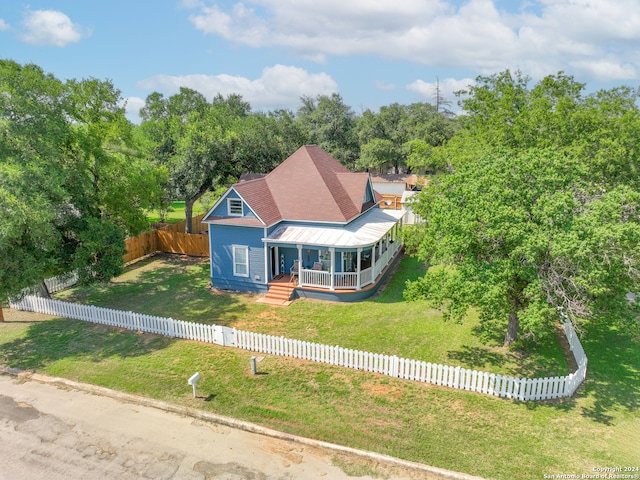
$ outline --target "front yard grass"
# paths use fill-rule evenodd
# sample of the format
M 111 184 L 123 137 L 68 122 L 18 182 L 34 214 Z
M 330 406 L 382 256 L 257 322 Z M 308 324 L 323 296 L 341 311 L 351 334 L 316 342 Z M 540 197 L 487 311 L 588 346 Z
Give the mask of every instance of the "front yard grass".
M 44 319 L 40 316 L 8 310 L 6 324 L 0 324 L 0 363 L 91 383 L 251 421 L 284 431 L 490 478 L 536 479 L 559 474 L 593 474 L 593 467 L 640 466 L 640 345 L 611 328 L 592 328 L 583 343 L 589 359 L 588 379 L 574 398 L 551 402 L 515 402 L 330 366 L 267 355 L 257 366 L 261 375 L 251 376 L 249 366 L 250 352 L 110 328 L 66 319 Z M 474 315 L 462 324 L 444 322 L 439 314 L 420 302 L 404 303 L 400 294 L 405 279 L 420 274 L 413 259 L 405 259 L 383 293 L 358 305 L 300 301 L 285 309 L 255 303 L 255 296 L 207 291 L 208 263 L 197 260 L 161 256 L 135 266 L 110 285 L 73 289 L 58 296 L 65 299 L 207 323 L 218 323 L 256 331 L 425 360 L 520 375 L 565 375 L 568 369 L 556 340 L 552 337 L 544 344 L 519 355 L 480 341 L 475 333 L 479 322 Z M 185 380 L 196 370 L 202 374 L 195 401 Z

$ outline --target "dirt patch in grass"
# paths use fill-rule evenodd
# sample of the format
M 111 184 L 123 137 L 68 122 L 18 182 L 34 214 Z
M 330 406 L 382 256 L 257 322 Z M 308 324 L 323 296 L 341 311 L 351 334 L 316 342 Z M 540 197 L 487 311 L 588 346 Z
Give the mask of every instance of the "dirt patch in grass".
M 395 386 L 378 383 L 371 383 L 367 382 L 362 385 L 363 390 L 368 394 L 375 397 L 382 397 L 390 401 L 396 401 L 400 400 L 402 396 L 402 392 L 399 388 Z

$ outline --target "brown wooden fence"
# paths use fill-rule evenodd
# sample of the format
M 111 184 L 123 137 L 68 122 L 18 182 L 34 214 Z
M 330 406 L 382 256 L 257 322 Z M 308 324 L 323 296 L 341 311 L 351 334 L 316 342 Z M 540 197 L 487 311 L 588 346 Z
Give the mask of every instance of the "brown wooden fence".
M 161 229 L 143 233 L 137 236 L 126 239 L 125 244 L 127 253 L 123 256 L 125 263 L 130 262 L 146 255 L 160 251 L 161 252 L 183 254 L 193 256 L 209 256 L 209 245 L 207 231 L 209 226 L 200 222 L 205 215 L 201 215 L 193 218 L 193 231 L 202 233 L 188 234 L 184 233 L 186 221 L 181 222 L 165 226 Z
M 202 214 L 192 218 L 192 232 L 197 233 L 201 232 L 208 231 L 208 225 L 201 222 L 206 214 Z M 185 233 L 186 225 L 186 220 L 179 222 L 175 223 L 164 226 L 161 230 L 165 231 Z
M 175 232 L 156 230 L 157 244 L 157 250 L 162 252 L 184 254 L 192 256 L 209 256 L 209 246 L 208 235 L 204 234 L 188 234 L 181 232 Z

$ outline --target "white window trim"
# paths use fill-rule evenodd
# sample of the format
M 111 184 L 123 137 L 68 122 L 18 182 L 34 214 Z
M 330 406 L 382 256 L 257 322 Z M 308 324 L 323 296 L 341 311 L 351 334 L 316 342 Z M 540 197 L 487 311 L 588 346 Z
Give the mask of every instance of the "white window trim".
M 244 204 L 241 199 L 237 198 L 227 198 L 227 211 L 229 216 L 244 216 Z M 234 202 L 240 202 L 240 205 L 241 213 L 232 213 L 231 204 L 232 200 Z
M 249 277 L 249 250 L 248 246 L 242 245 L 232 245 L 233 268 L 233 272 L 234 276 L 245 277 Z M 238 273 L 236 268 L 238 264 L 236 261 L 236 248 L 245 250 L 246 260 L 246 273 Z

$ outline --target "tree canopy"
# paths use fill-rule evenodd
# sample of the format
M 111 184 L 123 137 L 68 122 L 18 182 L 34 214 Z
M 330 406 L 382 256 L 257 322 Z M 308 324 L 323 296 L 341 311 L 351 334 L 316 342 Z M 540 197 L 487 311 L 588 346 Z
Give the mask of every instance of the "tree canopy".
M 425 277 L 407 286 L 407 299 L 427 298 L 446 306 L 450 316 L 462 318 L 470 306 L 479 307 L 484 324 L 506 325 L 505 345 L 514 344 L 520 332 L 532 336 L 547 333 L 561 310 L 578 323 L 587 319 L 617 321 L 637 328 L 638 305 L 628 303 L 625 294 L 640 290 L 640 195 L 637 178 L 638 157 L 631 137 L 640 134 L 638 111 L 631 90 L 614 90 L 583 98 L 582 85 L 561 74 L 544 79 L 531 90 L 523 76 L 507 73 L 480 79 L 463 103 L 468 113 L 463 122 L 463 131 L 440 152 L 451 161 L 451 172 L 437 176 L 416 202 L 415 209 L 425 219 L 416 238 L 418 254 L 432 265 Z M 608 147 L 594 149 L 593 144 Z
M 145 106 L 140 113 L 143 119 L 141 130 L 146 140 L 148 158 L 168 171 L 167 194 L 165 198 L 170 201 L 172 195 L 185 200 L 186 232 L 191 233 L 192 227 L 191 222 L 194 203 L 209 191 L 231 184 L 244 172 L 263 172 L 272 169 L 300 145 L 293 145 L 299 137 L 299 131 L 292 125 L 290 113 L 282 111 L 269 115 L 251 112 L 251 107 L 240 95 L 216 96 L 210 102 L 198 92 L 182 87 L 179 93 L 167 98 L 156 92 L 148 96 Z
M 136 234 L 145 226 L 143 210 L 155 183 L 151 168 L 139 157 L 131 136 L 131 124 L 125 119 L 119 91 L 110 83 L 94 79 L 61 81 L 34 65 L 20 65 L 10 60 L 0 60 L 0 212 L 2 219 L 0 230 L 0 297 L 16 294 L 25 288 L 41 282 L 44 278 L 78 269 L 85 280 L 108 279 L 121 269 L 125 235 Z
M 376 169 L 384 173 L 392 167 L 394 173 L 412 169 L 434 171 L 441 167 L 432 153 L 434 148 L 442 145 L 452 138 L 457 128 L 456 120 L 439 112 L 435 106 L 425 103 L 414 103 L 406 106 L 395 103 L 388 106 L 381 107 L 377 113 L 367 110 L 358 118 L 357 131 L 360 144 L 360 156 L 355 165 L 360 169 Z

